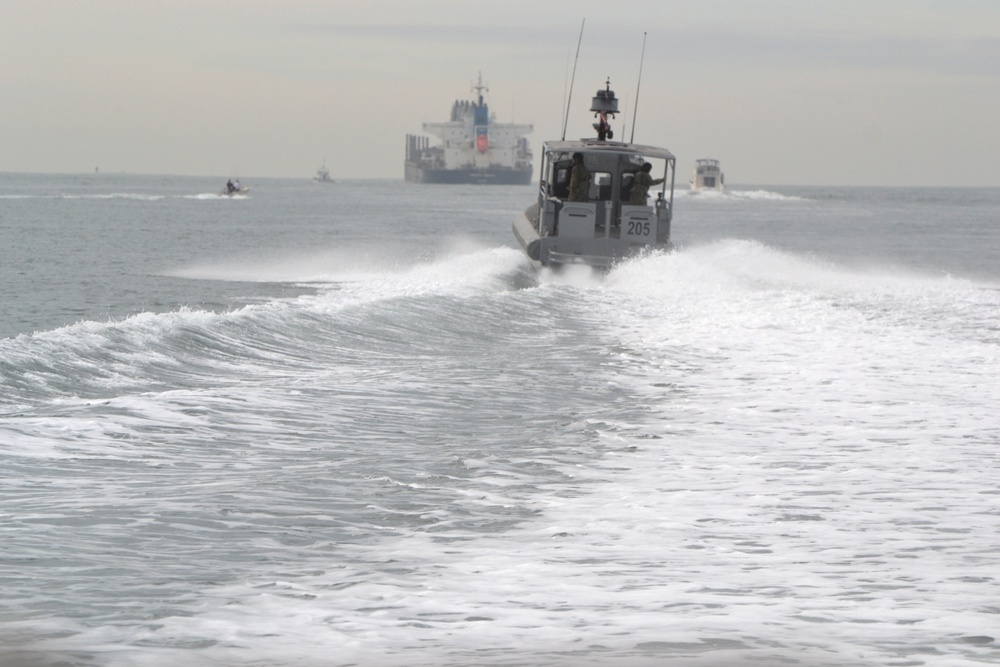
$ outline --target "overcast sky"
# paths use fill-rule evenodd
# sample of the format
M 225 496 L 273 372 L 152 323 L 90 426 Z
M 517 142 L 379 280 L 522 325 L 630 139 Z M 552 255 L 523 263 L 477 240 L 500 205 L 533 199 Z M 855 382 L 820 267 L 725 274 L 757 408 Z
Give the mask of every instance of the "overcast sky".
M 666 146 L 678 156 L 682 182 L 698 157 L 719 158 L 730 184 L 901 185 L 1000 185 L 1000 0 L 86 0 L 0 0 L 0 171 L 62 173 L 94 171 L 184 175 L 311 178 L 324 159 L 334 178 L 402 178 L 405 134 L 419 133 L 423 122 L 447 120 L 453 100 L 471 98 L 471 85 L 481 71 L 497 121 L 534 124 L 529 140 L 537 155 L 541 141 L 561 137 L 566 99 L 581 22 L 585 21 L 566 138 L 592 136 L 589 100 L 609 76 L 624 112 L 612 123 L 619 139 L 633 134 L 636 142 Z M 641 84 L 637 91 L 644 32 L 646 41 Z

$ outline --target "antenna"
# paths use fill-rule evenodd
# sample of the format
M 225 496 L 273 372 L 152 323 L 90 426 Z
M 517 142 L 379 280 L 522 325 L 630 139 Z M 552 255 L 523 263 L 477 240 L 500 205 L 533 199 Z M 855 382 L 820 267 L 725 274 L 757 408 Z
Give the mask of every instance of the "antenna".
M 575 59 L 574 58 L 573 74 L 570 83 L 569 93 L 568 97 L 562 135 L 562 140 L 565 140 L 571 98 L 572 94 L 573 84 L 575 80 L 575 75 L 576 67 L 579 55 L 580 45 L 582 42 L 582 38 L 585 22 L 585 18 L 581 22 L 581 27 Z
M 632 130 L 629 143 L 633 143 L 634 137 L 634 133 L 636 122 L 636 116 L 638 107 L 639 93 L 639 88 L 641 81 L 642 70 L 647 32 L 644 32 L 642 49 L 642 53 L 640 61 L 639 76 L 637 83 L 636 101 L 635 102 L 633 119 Z
M 627 109 L 628 99 L 627 94 L 625 95 L 622 113 L 623 115 L 622 132 L 622 136 L 627 128 L 627 123 L 625 120 L 625 116 L 627 116 Z
M 567 103 L 567 95 L 569 84 L 570 65 L 570 61 L 569 52 L 567 52 L 566 58 L 564 78 L 563 99 L 564 108 Z
M 478 75 L 478 82 L 472 85 L 471 89 L 477 92 L 478 100 L 478 104 L 481 105 L 483 104 L 483 91 L 489 91 L 489 87 L 484 85 L 482 82 L 481 70 Z

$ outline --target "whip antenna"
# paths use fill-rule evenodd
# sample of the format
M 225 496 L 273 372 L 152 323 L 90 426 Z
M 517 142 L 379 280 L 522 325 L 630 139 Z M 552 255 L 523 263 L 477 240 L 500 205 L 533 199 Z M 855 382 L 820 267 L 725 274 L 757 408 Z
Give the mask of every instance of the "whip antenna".
M 582 38 L 585 22 L 585 18 L 581 22 L 581 27 L 575 59 L 574 58 L 573 74 L 571 78 L 568 98 L 567 103 L 562 135 L 562 140 L 565 140 L 571 98 L 572 94 L 573 84 L 575 80 L 575 74 Z
M 642 50 L 642 54 L 640 59 L 639 78 L 637 82 L 637 87 L 636 100 L 634 104 L 634 110 L 632 130 L 629 143 L 633 143 L 634 137 L 634 133 L 636 122 L 636 116 L 638 107 L 639 93 L 639 87 L 641 83 L 642 67 L 643 66 L 646 37 L 647 33 L 644 31 Z

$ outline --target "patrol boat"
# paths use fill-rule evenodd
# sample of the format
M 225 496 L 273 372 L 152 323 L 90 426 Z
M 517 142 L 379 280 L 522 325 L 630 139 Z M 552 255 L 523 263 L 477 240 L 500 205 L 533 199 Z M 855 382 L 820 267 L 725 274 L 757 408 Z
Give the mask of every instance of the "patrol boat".
M 404 164 L 405 181 L 421 183 L 526 185 L 531 182 L 533 157 L 525 135 L 532 131 L 532 124 L 498 123 L 484 100 L 483 92 L 487 90 L 480 73 L 478 81 L 472 88 L 476 93 L 476 99 L 471 101 L 456 100 L 452 107 L 450 121 L 442 123 L 423 123 L 423 131 L 438 137 L 442 141 L 433 145 L 427 136 L 406 134 L 406 154 Z
M 696 160 L 696 165 L 690 183 L 691 189 L 695 191 L 707 190 L 714 191 L 723 192 L 725 188 L 724 177 L 718 160 L 714 159 L 705 158 Z
M 671 249 L 670 234 L 673 204 L 676 158 L 669 150 L 659 147 L 611 141 L 613 134 L 606 118 L 618 113 L 618 103 L 608 81 L 605 90 L 598 90 L 590 109 L 600 121 L 594 124 L 598 138 L 544 142 L 542 148 L 541 170 L 537 200 L 513 221 L 513 232 L 535 268 L 580 264 L 606 269 L 621 260 L 651 249 Z M 589 175 L 585 193 L 581 192 L 571 200 L 570 185 L 574 154 L 579 154 Z M 653 165 L 648 173 L 658 187 L 651 206 L 641 187 L 632 197 L 636 175 L 643 171 L 646 163 Z

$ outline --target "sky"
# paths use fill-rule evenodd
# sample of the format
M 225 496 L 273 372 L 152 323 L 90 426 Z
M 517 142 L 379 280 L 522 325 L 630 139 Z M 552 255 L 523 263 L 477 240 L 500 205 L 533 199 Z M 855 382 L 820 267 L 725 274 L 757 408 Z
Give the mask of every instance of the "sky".
M 623 110 L 612 123 L 617 137 L 669 148 L 676 156 L 682 183 L 699 157 L 719 158 L 729 185 L 1000 186 L 1000 0 L 444 0 L 0 0 L 0 172 L 57 173 L 109 172 L 234 177 L 311 178 L 324 161 L 334 179 L 402 178 L 406 133 L 421 133 L 423 122 L 447 121 L 453 101 L 473 98 L 472 85 L 481 73 L 496 121 L 533 124 L 529 140 L 538 158 L 542 141 L 562 138 L 593 136 L 589 99 L 609 79 Z

